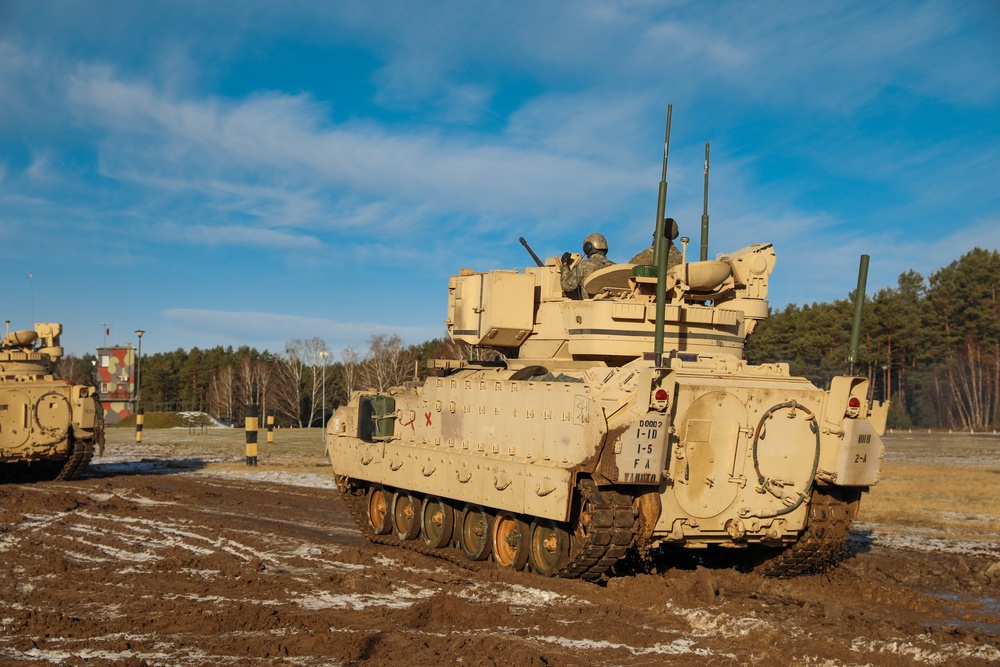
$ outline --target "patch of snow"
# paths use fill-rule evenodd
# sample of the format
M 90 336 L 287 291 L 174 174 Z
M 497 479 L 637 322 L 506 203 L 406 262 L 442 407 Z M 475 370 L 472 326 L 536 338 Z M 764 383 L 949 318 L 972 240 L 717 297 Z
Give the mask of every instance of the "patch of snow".
M 590 602 L 573 597 L 567 597 L 551 591 L 515 584 L 510 584 L 488 583 L 490 584 L 474 584 L 457 593 L 459 597 L 474 600 L 478 602 L 487 601 L 492 601 L 520 608 L 542 607 L 557 604 L 571 604 L 583 606 L 590 605 Z
M 771 628 L 771 624 L 755 616 L 735 617 L 725 613 L 720 613 L 699 609 L 680 609 L 667 602 L 667 607 L 674 613 L 686 619 L 690 625 L 695 636 L 716 636 L 721 633 L 727 636 L 746 636 L 758 631 L 762 631 Z M 789 628 L 782 628 L 787 632 Z
M 131 551 L 115 548 L 108 545 L 93 542 L 82 538 L 77 538 L 76 543 L 91 547 L 108 558 L 101 559 L 93 556 L 81 554 L 77 552 L 66 552 L 67 555 L 85 562 L 109 562 L 126 561 L 134 563 L 142 563 L 154 561 L 158 559 L 156 555 L 147 551 Z M 80 527 L 74 526 L 69 529 L 91 535 L 93 531 L 86 527 Z
M 410 589 L 396 588 L 391 592 L 384 594 L 367 594 L 363 593 L 347 594 L 320 593 L 315 595 L 296 599 L 296 603 L 305 609 L 311 610 L 330 609 L 351 609 L 358 610 L 374 606 L 384 607 L 394 609 L 402 609 L 410 607 L 417 601 L 434 596 L 436 591 L 428 589 Z
M 619 650 L 626 651 L 634 655 L 695 655 L 704 657 L 716 655 L 711 649 L 703 648 L 696 648 L 696 644 L 693 640 L 682 638 L 677 639 L 667 644 L 658 643 L 648 647 L 637 647 L 613 642 L 592 640 L 575 640 L 563 637 L 543 636 L 533 636 L 534 639 L 570 648 L 598 650 Z
M 854 529 L 871 531 L 873 543 L 889 548 L 906 549 L 913 551 L 973 555 L 985 555 L 1000 558 L 1000 545 L 994 540 L 986 541 L 960 540 L 943 538 L 917 528 L 911 528 L 904 534 L 895 532 L 894 527 L 876 523 L 866 522 L 854 522 Z
M 372 559 L 375 563 L 384 567 L 395 568 L 399 566 L 398 561 L 381 554 L 376 554 Z
M 725 613 L 701 609 L 695 609 L 679 607 L 668 601 L 664 604 L 664 608 L 673 614 L 687 621 L 694 636 L 733 636 L 743 637 L 759 631 L 765 631 L 773 628 L 772 624 L 753 615 L 742 617 L 735 617 Z M 793 628 L 783 627 L 783 632 L 794 632 Z
M 247 480 L 262 481 L 280 485 L 313 488 L 336 489 L 336 485 L 329 473 L 320 473 L 254 470 L 245 472 L 217 469 L 202 469 L 194 471 L 196 475 L 229 479 L 236 478 Z
M 852 642 L 851 649 L 858 652 L 868 652 L 901 656 L 932 664 L 952 664 L 961 659 L 971 659 L 982 660 L 989 664 L 1000 664 L 1000 649 L 990 645 L 960 645 L 956 644 L 925 646 L 921 646 L 911 640 L 903 640 L 885 641 L 857 639 Z

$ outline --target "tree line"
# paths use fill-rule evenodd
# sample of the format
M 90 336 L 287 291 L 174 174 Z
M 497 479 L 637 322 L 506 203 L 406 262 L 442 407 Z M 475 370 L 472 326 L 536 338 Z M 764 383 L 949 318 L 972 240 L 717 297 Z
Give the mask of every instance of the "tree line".
M 900 275 L 896 287 L 882 289 L 866 301 L 862 324 L 862 336 L 855 373 L 869 377 L 875 399 L 891 399 L 889 427 L 940 427 L 979 431 L 1000 426 L 1000 272 L 1000 253 L 976 248 L 926 278 L 912 270 Z M 780 361 L 789 362 L 791 374 L 805 376 L 820 386 L 827 386 L 832 376 L 849 372 L 848 356 L 853 316 L 853 293 L 847 299 L 807 306 L 790 305 L 761 323 L 748 342 L 747 359 L 753 363 Z
M 869 377 L 873 400 L 891 400 L 889 427 L 941 427 L 980 431 L 1000 425 L 1000 253 L 977 248 L 926 278 L 912 270 L 900 275 L 896 287 L 882 289 L 866 300 L 857 365 L 852 370 L 848 361 L 853 315 L 853 296 L 830 303 L 790 305 L 761 322 L 749 339 L 745 353 L 750 363 L 787 362 L 791 372 L 825 388 L 833 376 L 852 373 Z M 250 347 L 180 350 L 143 356 L 141 368 L 141 404 L 148 410 L 197 410 L 242 421 L 246 403 L 274 410 L 279 426 L 315 426 L 348 398 L 354 389 L 373 388 L 381 391 L 423 374 L 428 358 L 477 357 L 477 350 L 460 349 L 450 341 L 435 339 L 406 347 L 397 336 L 371 336 L 364 352 L 348 347 L 335 359 L 321 338 L 288 340 L 282 353 L 260 352 Z M 80 358 L 60 359 L 58 373 L 78 383 L 91 382 L 92 354 Z
M 404 346 L 399 336 L 376 335 L 371 337 L 364 353 L 353 347 L 345 348 L 338 359 L 329 352 L 325 341 L 318 338 L 288 340 L 282 353 L 261 352 L 249 346 L 183 350 L 142 356 L 139 403 L 147 411 L 201 411 L 216 417 L 229 417 L 242 422 L 247 404 L 259 405 L 262 415 L 274 409 L 276 425 L 301 427 L 320 426 L 324 411 L 327 417 L 358 388 L 374 388 L 381 391 L 424 373 L 428 358 L 449 354 L 449 345 L 438 338 L 418 345 Z M 57 374 L 79 384 L 93 384 L 93 354 L 79 358 L 69 356 L 57 361 Z

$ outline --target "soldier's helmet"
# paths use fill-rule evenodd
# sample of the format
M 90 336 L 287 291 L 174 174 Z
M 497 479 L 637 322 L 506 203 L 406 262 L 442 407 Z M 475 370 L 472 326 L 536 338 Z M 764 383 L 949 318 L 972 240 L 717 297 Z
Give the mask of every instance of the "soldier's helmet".
M 608 245 L 605 237 L 598 233 L 593 233 L 584 238 L 583 248 L 585 255 L 589 256 L 593 251 L 597 250 L 607 252 L 608 248 Z

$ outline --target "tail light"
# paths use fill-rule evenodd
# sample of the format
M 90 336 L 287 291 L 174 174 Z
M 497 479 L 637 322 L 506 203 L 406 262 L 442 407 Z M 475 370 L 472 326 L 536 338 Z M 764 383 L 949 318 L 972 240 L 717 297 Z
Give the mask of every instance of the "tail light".
M 664 388 L 657 388 L 653 393 L 650 404 L 651 409 L 661 411 L 665 411 L 669 403 L 669 394 Z
M 851 418 L 856 418 L 859 416 L 861 407 L 861 402 L 859 398 L 853 395 L 848 402 L 847 416 Z

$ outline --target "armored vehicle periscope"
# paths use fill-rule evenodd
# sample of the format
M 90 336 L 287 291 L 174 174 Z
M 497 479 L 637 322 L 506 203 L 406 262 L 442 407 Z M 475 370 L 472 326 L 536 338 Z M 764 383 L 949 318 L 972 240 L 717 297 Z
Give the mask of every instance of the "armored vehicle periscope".
M 39 323 L 31 330 L 8 332 L 0 342 L 0 481 L 35 481 L 68 480 L 78 477 L 89 463 L 96 447 L 104 451 L 103 412 L 97 400 L 97 393 L 92 387 L 76 385 L 54 377 L 54 364 L 64 353 L 58 342 L 63 327 L 55 323 Z
M 590 299 L 571 299 L 560 290 L 560 260 L 553 257 L 522 270 L 463 271 L 449 280 L 447 329 L 454 341 L 497 351 L 498 361 L 432 360 L 429 377 L 382 392 L 359 391 L 329 420 L 324 439 L 335 477 L 364 533 L 373 541 L 400 545 L 452 559 L 462 558 L 545 575 L 598 580 L 624 556 L 667 557 L 671 547 L 739 550 L 761 573 L 786 577 L 829 566 L 846 537 L 862 493 L 879 480 L 887 404 L 869 403 L 866 377 L 836 377 L 824 391 L 779 363 L 751 365 L 744 358 L 744 342 L 767 313 L 768 279 L 776 260 L 771 244 L 757 244 L 708 260 L 686 262 L 666 269 L 674 229 L 664 217 L 666 182 L 665 150 L 652 265 L 618 264 L 592 273 L 584 285 Z

